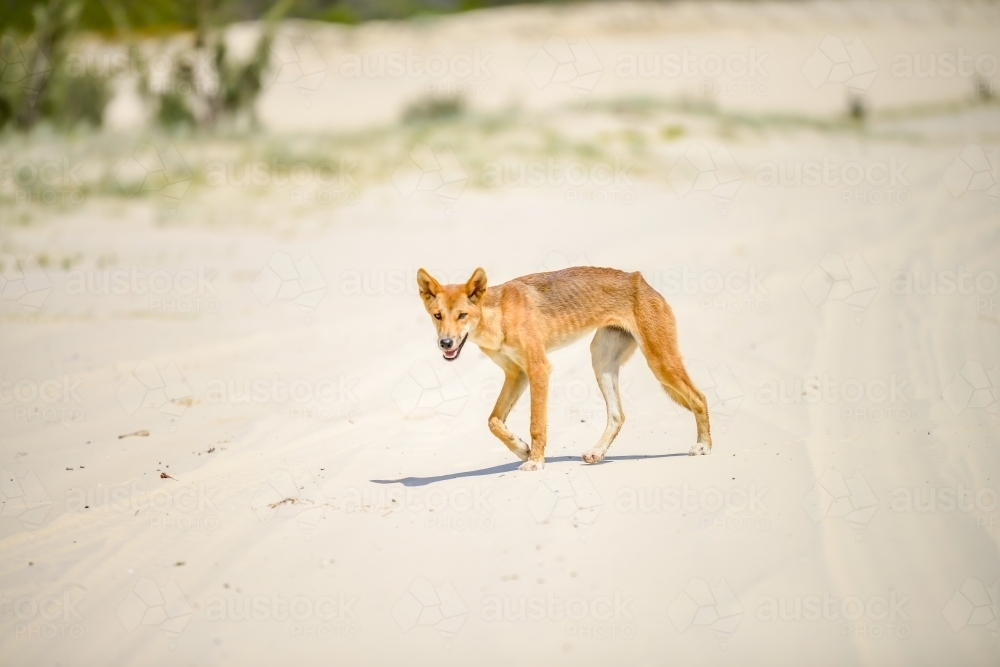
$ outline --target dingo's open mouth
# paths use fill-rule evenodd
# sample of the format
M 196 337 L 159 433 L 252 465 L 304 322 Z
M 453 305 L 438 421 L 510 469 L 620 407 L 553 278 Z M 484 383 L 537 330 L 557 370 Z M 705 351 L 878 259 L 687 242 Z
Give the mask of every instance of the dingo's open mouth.
M 452 361 L 457 359 L 467 339 L 468 335 L 466 335 L 458 346 L 450 350 L 443 351 L 443 355 L 446 360 Z

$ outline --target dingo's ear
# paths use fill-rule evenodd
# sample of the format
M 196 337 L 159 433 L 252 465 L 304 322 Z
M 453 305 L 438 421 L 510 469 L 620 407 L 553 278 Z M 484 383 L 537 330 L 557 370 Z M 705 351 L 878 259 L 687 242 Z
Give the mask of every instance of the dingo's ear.
M 482 268 L 477 268 L 465 285 L 465 290 L 469 300 L 473 305 L 477 304 L 485 294 L 487 284 L 487 280 L 485 272 Z
M 434 298 L 442 291 L 442 287 L 439 282 L 432 277 L 429 273 L 420 267 L 417 274 L 417 279 L 418 289 L 421 297 L 426 303 Z

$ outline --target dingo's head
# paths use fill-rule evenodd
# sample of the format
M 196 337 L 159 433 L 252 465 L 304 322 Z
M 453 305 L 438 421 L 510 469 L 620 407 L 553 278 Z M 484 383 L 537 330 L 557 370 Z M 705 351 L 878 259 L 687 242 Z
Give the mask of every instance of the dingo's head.
M 446 360 L 451 361 L 457 359 L 465 343 L 470 331 L 474 330 L 481 318 L 482 301 L 486 291 L 486 274 L 482 268 L 477 268 L 465 284 L 456 284 L 442 285 L 421 267 L 417 274 L 418 289 L 427 311 L 432 317 L 438 334 L 438 344 Z

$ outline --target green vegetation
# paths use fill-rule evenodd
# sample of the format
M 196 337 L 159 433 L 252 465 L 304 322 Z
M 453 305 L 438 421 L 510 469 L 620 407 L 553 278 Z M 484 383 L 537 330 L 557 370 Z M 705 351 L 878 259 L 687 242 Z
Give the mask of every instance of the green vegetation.
M 99 126 L 110 95 L 109 86 L 114 74 L 112 67 L 95 68 L 67 57 L 70 40 L 88 30 L 108 29 L 128 40 L 143 36 L 139 30 L 192 29 L 194 34 L 194 48 L 184 57 L 174 57 L 167 78 L 151 86 L 148 67 L 135 67 L 142 57 L 137 46 L 130 47 L 124 63 L 116 63 L 116 67 L 140 72 L 140 89 L 152 101 L 158 121 L 165 126 L 193 125 L 212 126 L 224 119 L 253 118 L 253 103 L 261 89 L 261 76 L 270 59 L 269 50 L 277 24 L 294 5 L 294 0 L 279 0 L 258 9 L 254 16 L 263 20 L 264 31 L 250 60 L 238 63 L 228 58 L 221 34 L 227 7 L 242 4 L 219 1 L 126 3 L 115 0 L 49 0 L 32 5 L 2 0 L 0 56 L 0 129 L 9 124 L 20 130 L 29 130 L 42 120 L 67 128 L 82 124 Z
M 120 34 L 136 30 L 146 34 L 195 29 L 206 24 L 218 25 L 239 21 L 264 19 L 272 4 L 271 0 L 79 0 L 78 26 L 81 30 Z M 310 19 L 350 24 L 371 20 L 400 19 L 424 15 L 437 15 L 484 8 L 532 2 L 538 4 L 540 0 L 297 0 L 288 12 L 288 17 Z M 0 0 L 0 32 L 32 33 L 38 26 L 33 7 L 59 4 L 53 0 L 34 2 L 22 0 Z M 566 4 L 556 0 L 551 4 Z
M 269 0 L 11 0 L 0 0 L 0 130 L 9 125 L 19 130 L 29 130 L 42 120 L 66 129 L 83 124 L 99 127 L 110 93 L 111 76 L 67 63 L 68 46 L 74 38 L 90 33 L 101 34 L 113 44 L 135 44 L 146 38 L 186 32 L 194 35 L 193 62 L 209 64 L 197 69 L 189 63 L 176 62 L 165 81 L 150 82 L 146 69 L 133 67 L 141 56 L 135 46 L 129 49 L 127 66 L 141 73 L 140 89 L 154 109 L 154 117 L 164 127 L 213 126 L 224 120 L 253 125 L 253 104 L 261 89 L 261 76 L 270 59 L 269 51 L 277 22 L 284 18 L 304 18 L 351 24 L 367 20 L 418 17 L 517 3 L 511 0 Z M 224 25 L 243 20 L 263 20 L 264 32 L 251 59 L 238 63 L 229 58 L 220 35 Z M 417 101 L 406 114 L 409 121 L 434 120 L 462 113 L 461 103 L 447 98 Z

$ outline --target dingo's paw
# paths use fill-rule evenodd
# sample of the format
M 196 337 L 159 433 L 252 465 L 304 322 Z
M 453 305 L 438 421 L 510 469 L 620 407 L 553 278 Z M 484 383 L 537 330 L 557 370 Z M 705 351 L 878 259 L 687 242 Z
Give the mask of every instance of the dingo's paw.
M 516 449 L 512 450 L 519 459 L 523 461 L 527 461 L 529 457 L 530 451 L 529 446 L 520 439 L 515 440 Z
M 524 462 L 520 467 L 519 465 L 519 470 L 526 471 L 538 471 L 544 469 L 544 461 L 535 461 L 529 460 Z
M 704 443 L 698 442 L 690 449 L 689 454 L 690 456 L 707 455 L 711 454 L 711 445 Z
M 584 453 L 582 456 L 582 458 L 585 463 L 592 464 L 600 462 L 604 457 L 606 452 L 599 449 L 595 449 Z

